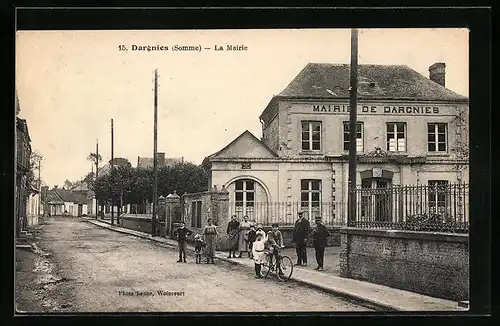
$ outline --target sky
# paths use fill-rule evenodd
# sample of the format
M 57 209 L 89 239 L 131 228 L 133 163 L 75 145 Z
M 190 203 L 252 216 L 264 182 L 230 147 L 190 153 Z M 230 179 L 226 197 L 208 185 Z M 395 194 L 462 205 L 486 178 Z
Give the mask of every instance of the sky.
M 159 70 L 158 113 L 158 152 L 165 152 L 166 157 L 183 157 L 187 161 L 200 164 L 205 157 L 221 149 L 247 129 L 260 139 L 262 133 L 259 117 L 273 96 L 281 92 L 309 62 L 350 64 L 350 29 L 283 29 L 279 30 L 216 30 L 100 31 L 18 31 L 16 43 L 16 86 L 21 110 L 19 116 L 27 121 L 33 149 L 43 156 L 41 178 L 49 186 L 62 185 L 66 179 L 78 181 L 91 171 L 91 163 L 85 159 L 95 149 L 97 140 L 104 164 L 111 158 L 111 119 L 114 119 L 114 156 L 127 158 L 135 167 L 138 157 L 153 157 L 154 85 L 154 69 Z M 428 67 L 436 62 L 446 62 L 446 87 L 468 97 L 469 75 L 468 29 L 360 29 L 358 38 L 359 64 L 400 64 L 408 66 L 425 76 L 429 76 Z M 168 51 L 132 51 L 132 45 L 168 46 Z M 214 51 L 215 44 L 225 47 L 229 44 L 247 46 L 247 51 Z M 199 52 L 173 51 L 174 45 L 213 48 Z M 124 45 L 129 51 L 119 51 L 119 45 Z

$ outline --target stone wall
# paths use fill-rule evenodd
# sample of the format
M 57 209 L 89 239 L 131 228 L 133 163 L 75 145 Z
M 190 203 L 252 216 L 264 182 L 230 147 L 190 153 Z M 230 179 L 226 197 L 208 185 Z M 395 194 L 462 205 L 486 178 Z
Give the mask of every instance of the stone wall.
M 151 216 L 144 216 L 133 214 L 125 214 L 120 217 L 120 219 L 122 223 L 122 227 L 129 229 L 146 233 L 151 234 Z
M 468 235 L 443 233 L 379 230 L 351 228 L 341 228 L 340 276 L 362 280 L 436 297 L 457 301 L 469 300 L 469 262 Z

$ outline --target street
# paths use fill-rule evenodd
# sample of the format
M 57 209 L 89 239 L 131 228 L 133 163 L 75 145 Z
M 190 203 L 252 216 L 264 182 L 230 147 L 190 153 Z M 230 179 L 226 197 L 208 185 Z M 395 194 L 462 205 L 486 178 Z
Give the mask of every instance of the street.
M 194 257 L 188 254 L 188 263 L 177 263 L 178 255 L 174 248 L 164 247 L 146 240 L 100 228 L 79 218 L 46 218 L 33 232 L 40 252 L 16 251 L 16 306 L 18 311 L 89 312 L 204 312 L 335 311 L 368 311 L 369 309 L 330 294 L 291 282 L 278 282 L 275 278 L 255 279 L 253 270 L 240 266 L 217 260 L 215 265 L 195 264 Z

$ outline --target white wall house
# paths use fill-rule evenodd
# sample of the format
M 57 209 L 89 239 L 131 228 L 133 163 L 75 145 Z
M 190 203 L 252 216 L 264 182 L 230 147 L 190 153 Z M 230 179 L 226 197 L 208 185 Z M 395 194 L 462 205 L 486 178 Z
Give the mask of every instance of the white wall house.
M 221 150 L 205 158 L 203 164 L 209 173 L 209 187 L 226 188 L 230 191 L 231 213 L 257 219 L 272 217 L 277 221 L 291 223 L 298 209 L 304 211 L 312 221 L 315 215 L 327 215 L 330 223 L 345 223 L 347 214 L 349 149 L 349 65 L 309 63 L 282 92 L 272 98 L 260 117 L 263 138 L 259 139 L 246 131 Z M 430 66 L 430 79 L 407 66 L 359 65 L 356 145 L 358 158 L 356 187 L 373 189 L 411 185 L 438 186 L 468 183 L 468 121 L 469 99 L 444 87 L 444 62 Z M 364 203 L 377 203 L 377 212 L 396 211 L 405 213 L 392 204 L 398 201 L 406 206 L 402 199 L 381 200 L 377 198 L 361 198 L 359 211 L 364 214 Z M 437 194 L 425 194 L 427 207 L 446 208 L 455 197 L 446 198 Z M 456 202 L 458 208 L 464 208 L 465 202 Z
M 47 201 L 49 209 L 47 213 L 53 216 L 75 216 L 73 217 L 88 215 L 87 198 L 85 194 L 55 187 L 47 192 Z

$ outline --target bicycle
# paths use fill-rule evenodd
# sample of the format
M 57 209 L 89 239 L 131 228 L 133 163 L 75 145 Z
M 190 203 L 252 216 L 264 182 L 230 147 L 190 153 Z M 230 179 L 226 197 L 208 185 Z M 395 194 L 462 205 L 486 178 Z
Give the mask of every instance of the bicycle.
M 277 278 L 281 281 L 286 281 L 290 279 L 292 275 L 293 271 L 293 263 L 290 257 L 283 255 L 278 251 L 278 257 L 277 261 L 273 259 L 273 264 L 270 264 L 270 260 L 272 255 L 268 250 L 265 253 L 266 256 L 265 261 L 261 266 L 261 277 L 267 277 L 271 271 L 275 271 Z M 283 274 L 278 273 L 278 266 L 280 266 Z

